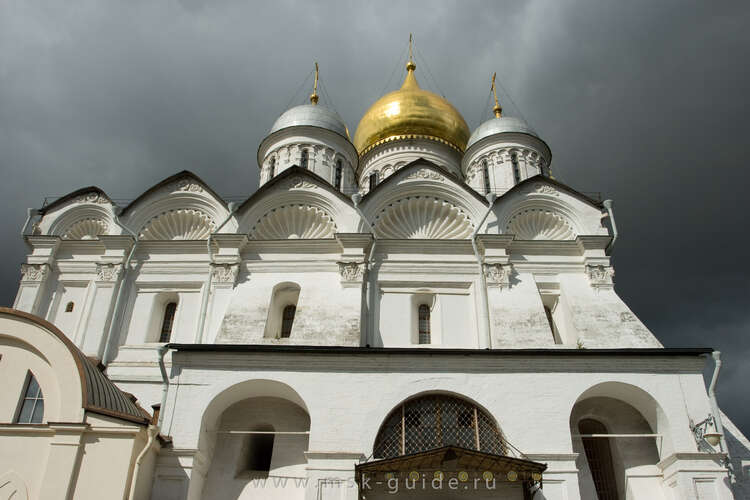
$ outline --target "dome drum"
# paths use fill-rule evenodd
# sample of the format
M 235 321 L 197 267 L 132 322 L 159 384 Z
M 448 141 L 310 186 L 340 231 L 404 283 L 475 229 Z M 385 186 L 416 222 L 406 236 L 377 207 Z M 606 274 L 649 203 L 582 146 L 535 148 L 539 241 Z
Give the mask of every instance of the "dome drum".
M 486 122 L 475 131 L 462 161 L 462 171 L 467 183 L 480 193 L 486 193 L 488 185 L 491 192 L 503 193 L 524 180 L 535 175 L 549 175 L 549 169 L 551 154 L 546 144 L 540 139 L 520 120 L 502 117 L 489 120 L 489 122 L 500 122 L 506 120 L 513 124 L 513 127 L 500 126 L 496 123 L 491 127 L 485 127 Z M 491 130 L 495 132 L 474 140 L 482 130 Z
M 261 186 L 292 166 L 305 168 L 328 181 L 335 186 L 337 181 L 337 168 L 341 167 L 340 191 L 352 192 L 356 183 L 354 174 L 358 159 L 356 151 L 346 136 L 340 134 L 334 130 L 326 129 L 311 125 L 294 125 L 272 132 L 261 144 L 258 151 L 258 163 L 260 170 L 260 182 Z
M 377 183 L 382 182 L 402 167 L 420 159 L 428 161 L 437 165 L 458 178 L 462 177 L 460 165 L 461 161 L 461 153 L 448 145 L 434 142 L 428 139 L 410 139 L 383 143 L 374 147 L 360 158 L 360 167 L 358 175 L 360 192 L 365 193 L 369 191 L 369 179 L 371 175 L 377 174 Z

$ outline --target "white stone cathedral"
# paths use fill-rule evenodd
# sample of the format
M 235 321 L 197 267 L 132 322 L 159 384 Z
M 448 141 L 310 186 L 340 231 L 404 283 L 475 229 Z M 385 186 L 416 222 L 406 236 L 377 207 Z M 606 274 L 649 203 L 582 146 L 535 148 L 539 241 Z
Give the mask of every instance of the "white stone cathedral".
M 721 358 L 710 349 L 665 348 L 615 293 L 610 257 L 617 235 L 611 202 L 586 196 L 550 177 L 551 149 L 524 121 L 504 115 L 495 98 L 494 116 L 471 133 L 460 113 L 445 99 L 419 87 L 411 59 L 401 88 L 378 99 L 361 119 L 352 141 L 342 118 L 312 95 L 309 103 L 282 113 L 258 148 L 261 187 L 241 204 L 227 203 L 199 178 L 186 170 L 164 180 L 121 207 L 98 187 L 83 188 L 29 213 L 23 234 L 29 249 L 14 307 L 0 310 L 0 498 L 271 499 L 339 500 L 404 498 L 613 499 L 748 499 L 749 442 L 719 409 L 714 394 Z M 702 377 L 705 369 L 712 375 L 708 391 Z

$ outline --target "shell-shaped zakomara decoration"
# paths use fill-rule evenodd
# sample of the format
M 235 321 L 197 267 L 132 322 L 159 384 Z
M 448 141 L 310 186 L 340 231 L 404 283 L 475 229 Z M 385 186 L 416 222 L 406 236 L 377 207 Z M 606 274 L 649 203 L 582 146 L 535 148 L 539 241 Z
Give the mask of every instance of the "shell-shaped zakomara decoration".
M 511 218 L 506 226 L 506 233 L 514 234 L 517 240 L 570 240 L 575 239 L 576 233 L 568 219 L 563 215 L 548 209 L 538 208 L 529 208 L 518 213 Z
M 250 232 L 250 238 L 260 240 L 303 239 L 333 238 L 336 231 L 336 226 L 332 219 L 325 211 L 309 205 L 299 204 L 290 204 L 281 206 L 269 211 L 258 220 Z
M 103 219 L 97 218 L 86 218 L 77 221 L 69 226 L 63 234 L 61 238 L 68 240 L 90 240 L 108 232 L 108 224 Z
M 472 224 L 467 215 L 451 203 L 434 197 L 422 196 L 415 196 L 402 199 L 391 204 L 380 212 L 375 225 L 378 237 L 389 239 L 467 239 L 471 234 L 473 229 Z
M 214 227 L 214 222 L 210 216 L 201 211 L 193 209 L 180 209 L 164 212 L 150 220 L 141 231 L 139 238 L 145 240 L 198 240 L 207 239 Z

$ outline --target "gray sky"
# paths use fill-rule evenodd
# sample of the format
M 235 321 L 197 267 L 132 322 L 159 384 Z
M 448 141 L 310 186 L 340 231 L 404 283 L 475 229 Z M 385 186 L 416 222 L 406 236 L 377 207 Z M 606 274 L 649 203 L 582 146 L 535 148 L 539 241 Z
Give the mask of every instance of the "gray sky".
M 98 185 L 115 198 L 131 199 L 160 180 L 184 168 L 195 172 L 224 196 L 247 197 L 257 188 L 256 148 L 277 116 L 283 111 L 318 60 L 325 89 L 353 133 L 360 117 L 374 100 L 400 83 L 408 32 L 414 33 L 421 86 L 443 92 L 474 128 L 485 115 L 490 76 L 494 70 L 517 107 L 501 92 L 506 114 L 522 114 L 552 147 L 554 176 L 580 191 L 600 191 L 613 200 L 621 234 L 614 257 L 618 293 L 666 346 L 710 346 L 724 351 L 725 367 L 719 385 L 719 404 L 749 433 L 750 411 L 746 381 L 750 378 L 749 235 L 746 214 L 736 208 L 746 199 L 750 173 L 740 165 L 750 127 L 747 93 L 750 88 L 750 2 L 697 2 L 681 1 L 377 2 L 318 2 L 285 0 L 265 3 L 223 0 L 143 1 L 53 1 L 6 0 L 0 3 L 0 192 L 2 248 L 0 271 L 0 304 L 12 304 L 25 251 L 19 235 L 27 207 L 39 207 L 45 196 L 60 196 L 85 185 Z M 310 88 L 304 87 L 291 104 L 302 103 Z

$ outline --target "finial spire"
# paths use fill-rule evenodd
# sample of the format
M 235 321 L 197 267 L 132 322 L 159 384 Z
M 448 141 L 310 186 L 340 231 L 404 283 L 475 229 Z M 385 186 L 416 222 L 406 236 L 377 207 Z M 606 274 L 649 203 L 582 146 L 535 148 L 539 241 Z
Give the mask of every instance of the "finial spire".
M 413 60 L 413 36 L 410 32 L 409 41 L 409 60 L 407 63 L 406 67 L 407 71 L 413 71 L 416 69 L 416 65 Z
M 317 93 L 317 90 L 319 78 L 319 69 L 318 64 L 319 63 L 315 62 L 315 72 L 314 87 L 313 92 L 310 96 L 310 102 L 314 105 L 318 103 L 319 97 Z
M 496 77 L 496 72 L 492 75 L 491 91 L 493 92 L 495 105 L 494 103 L 493 111 L 496 118 L 500 118 L 502 113 L 502 108 L 499 104 L 498 98 L 497 96 L 495 83 Z

